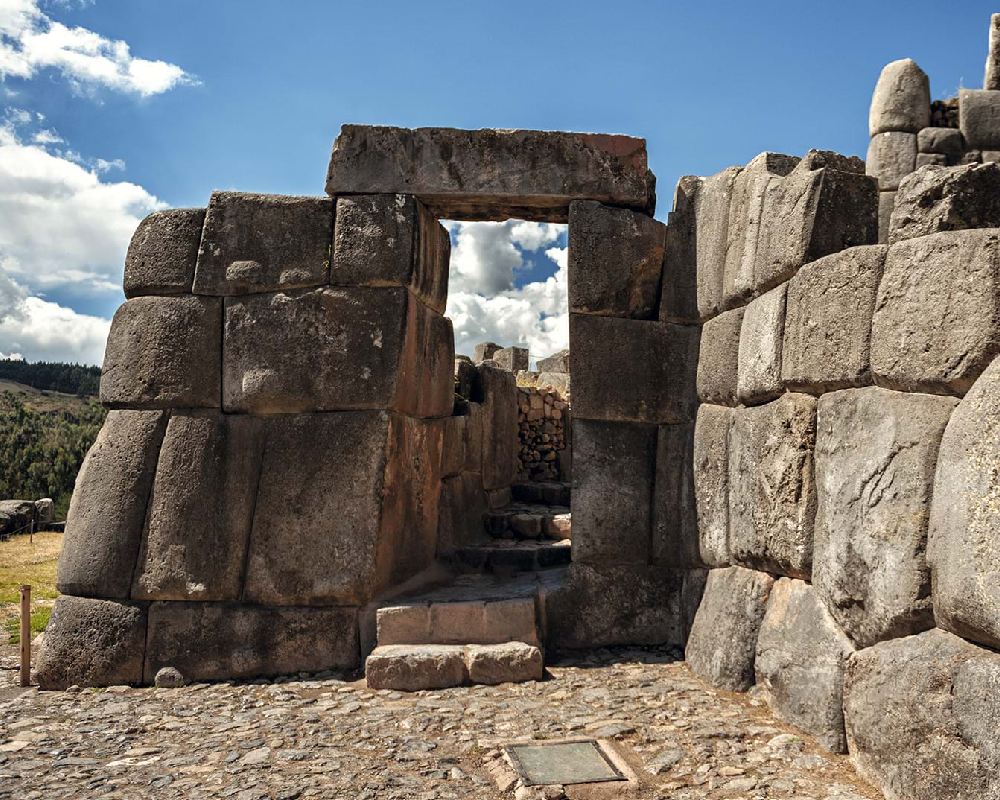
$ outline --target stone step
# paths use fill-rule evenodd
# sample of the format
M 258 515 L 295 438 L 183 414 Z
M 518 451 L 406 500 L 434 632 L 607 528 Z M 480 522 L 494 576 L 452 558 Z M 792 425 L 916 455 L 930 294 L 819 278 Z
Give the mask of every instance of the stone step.
M 536 539 L 571 539 L 571 516 L 569 507 L 538 504 L 514 503 L 508 506 L 486 512 L 484 516 L 484 528 L 493 538 Z
M 525 481 L 512 484 L 511 488 L 513 500 L 525 503 L 553 505 L 570 507 L 571 489 L 571 484 L 567 482 L 543 482 Z
M 546 541 L 503 539 L 497 539 L 489 544 L 465 546 L 456 550 L 452 557 L 453 562 L 462 569 L 506 575 L 522 572 L 532 572 L 549 568 L 569 565 L 571 558 L 570 540 Z
M 519 640 L 534 645 L 540 644 L 535 593 L 525 596 L 504 598 L 472 597 L 468 599 L 434 598 L 413 598 L 394 601 L 392 605 L 383 606 L 376 611 L 376 634 L 378 647 L 408 644 L 496 644 Z
M 544 669 L 542 653 L 538 647 L 522 642 L 514 641 L 501 644 L 471 645 L 411 644 L 379 646 L 367 657 L 365 670 L 368 688 L 402 691 L 436 690 L 467 684 L 496 685 L 504 683 L 541 680 Z

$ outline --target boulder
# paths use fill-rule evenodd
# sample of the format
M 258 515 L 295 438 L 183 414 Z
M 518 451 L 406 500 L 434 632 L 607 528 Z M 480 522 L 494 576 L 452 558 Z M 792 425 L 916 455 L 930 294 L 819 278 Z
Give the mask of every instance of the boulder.
M 441 427 L 403 416 L 381 412 L 347 412 L 338 414 L 286 415 L 269 418 L 258 493 L 253 519 L 242 600 L 249 603 L 289 605 L 362 605 L 383 589 L 402 582 L 432 564 L 436 548 L 438 498 L 440 489 Z
M 574 460 L 572 499 L 573 530 L 573 561 L 581 563 L 626 563 L 647 564 L 650 559 L 652 508 L 656 456 L 657 426 L 596 421 L 577 418 L 573 420 Z
M 737 308 L 723 313 L 705 322 L 702 327 L 697 374 L 697 391 L 701 402 L 732 406 L 737 404 L 737 395 L 740 335 L 745 309 Z
M 763 685 L 771 709 L 779 718 L 804 730 L 816 738 L 820 745 L 831 752 L 841 753 L 847 751 L 842 704 L 845 665 L 854 648 L 827 611 L 813 587 L 803 581 L 783 578 L 773 584 L 765 615 L 758 634 L 755 670 L 758 683 Z
M 924 154 L 939 154 L 947 156 L 951 160 L 956 161 L 964 153 L 965 144 L 960 130 L 955 128 L 925 127 L 918 132 L 918 152 Z
M 468 676 L 471 683 L 485 685 L 496 685 L 507 683 L 542 680 L 544 669 L 542 653 L 539 648 L 522 642 L 507 642 L 509 643 L 482 645 L 467 645 L 464 654 Z
M 712 686 L 726 691 L 745 692 L 754 684 L 754 667 L 758 635 L 774 580 L 770 575 L 737 567 L 725 569 L 714 569 L 709 572 L 701 603 L 695 616 L 685 650 L 685 659 L 694 674 L 709 682 Z
M 1000 512 L 997 501 L 996 467 L 1000 453 L 1000 360 L 995 359 L 955 409 L 942 438 L 938 458 L 931 505 L 927 557 L 932 572 L 934 615 L 938 626 L 993 648 L 1000 648 L 1000 540 L 997 535 Z
M 868 385 L 872 382 L 869 360 L 871 325 L 879 282 L 888 248 L 883 245 L 870 245 L 848 249 L 803 266 L 788 284 L 781 358 L 781 382 L 786 389 L 817 394 L 837 389 Z
M 781 380 L 782 368 L 782 349 L 785 319 L 787 284 L 783 284 L 750 302 L 745 310 L 739 340 L 738 361 L 737 396 L 741 402 L 748 405 L 763 403 L 780 395 L 784 391 Z
M 736 409 L 730 430 L 729 451 L 729 544 L 733 563 L 777 574 L 808 579 L 811 571 L 816 494 L 813 472 L 813 452 L 815 441 L 815 399 L 803 394 L 787 394 L 763 406 Z
M 853 654 L 848 663 L 844 691 L 844 712 L 849 749 L 857 772 L 893 800 L 923 800 L 996 798 L 1000 792 L 1000 750 L 997 745 L 996 720 L 1000 714 L 1000 655 L 971 645 L 951 634 L 935 629 L 919 635 L 884 642 Z
M 977 90 L 960 88 L 959 93 L 959 127 L 964 138 L 967 150 L 980 150 L 987 151 L 1000 149 L 1000 90 Z
M 46 525 L 55 521 L 55 510 L 54 501 L 50 498 L 43 498 L 34 502 L 35 512 L 35 522 L 41 525 Z
M 571 370 L 574 387 L 574 416 L 587 419 L 657 424 L 673 424 L 693 419 L 697 402 L 695 382 L 700 334 L 699 327 L 580 314 L 570 314 Z M 612 376 L 621 376 L 624 363 L 636 366 L 628 372 L 628 380 L 614 380 Z
M 650 553 L 653 562 L 670 567 L 700 568 L 704 566 L 700 553 L 694 481 L 693 457 L 695 422 L 659 426 L 656 441 L 655 470 L 652 509 L 652 536 Z
M 696 323 L 702 318 L 698 308 L 697 243 L 697 221 L 696 210 L 697 194 L 700 190 L 703 179 L 691 176 L 683 176 L 678 182 L 674 195 L 673 210 L 668 213 L 664 244 L 664 260 L 659 303 L 659 321 L 664 322 Z
M 930 166 L 916 171 L 903 180 L 897 193 L 890 223 L 889 242 L 894 243 L 939 232 L 966 229 L 1000 227 L 1000 164 L 993 162 L 983 164 L 975 163 L 951 168 Z
M 717 567 L 730 564 L 729 540 L 729 433 L 734 413 L 732 409 L 710 405 L 701 405 L 698 410 L 693 451 L 693 474 L 696 503 L 700 556 L 703 563 Z
M 127 298 L 148 295 L 170 295 L 191 293 L 206 209 L 189 209 L 171 209 L 154 212 L 142 220 L 133 235 L 126 256 L 124 274 L 124 293 Z
M 569 349 L 564 349 L 544 359 L 539 359 L 536 363 L 538 373 L 569 373 L 570 369 L 570 364 Z
M 162 600 L 239 601 L 248 541 L 256 498 L 264 443 L 263 417 L 187 411 L 173 413 L 167 426 L 148 503 L 145 529 L 136 565 L 131 599 Z
M 129 599 L 132 577 L 143 533 L 148 500 L 167 423 L 167 414 L 159 411 L 111 411 L 80 469 L 70 504 L 58 569 L 57 586 L 62 594 L 121 599 Z
M 724 289 L 731 208 L 734 204 L 735 183 L 743 168 L 734 165 L 708 178 L 703 178 L 697 187 L 692 187 L 695 207 L 695 230 L 694 234 L 696 255 L 697 283 L 696 289 L 698 310 L 703 320 L 712 317 L 724 309 Z
M 190 682 L 261 677 L 338 669 L 353 670 L 360 665 L 357 611 L 353 608 L 310 608 L 274 607 L 196 602 L 155 602 L 149 606 L 149 626 L 144 672 L 144 681 L 151 684 L 161 668 L 172 665 Z
M 324 285 L 329 279 L 334 219 L 334 203 L 327 198 L 286 196 L 237 192 L 213 192 L 208 205 L 194 279 L 195 294 L 231 296 Z
M 834 618 L 858 647 L 867 647 L 881 640 L 918 633 L 933 626 L 930 576 L 925 555 L 934 470 L 941 436 L 957 400 L 945 397 L 902 393 L 871 387 L 827 393 L 818 401 L 815 464 L 818 505 L 814 534 L 813 583 Z
M 6 537 L 16 534 L 26 534 L 30 532 L 32 523 L 36 521 L 36 506 L 34 502 L 23 500 L 0 501 L 0 536 Z
M 114 314 L 105 354 L 100 385 L 100 401 L 110 408 L 219 408 L 221 403 L 221 364 L 222 302 L 218 298 L 183 297 L 140 297 L 126 301 Z
M 1000 233 L 995 228 L 939 233 L 891 245 L 879 289 L 872 327 L 871 366 L 875 383 L 886 388 L 934 393 L 964 393 L 1000 350 Z
M 223 368 L 223 403 L 226 411 L 270 414 L 320 411 L 386 409 L 421 417 L 450 416 L 454 403 L 454 339 L 450 320 L 430 310 L 406 289 L 361 287 L 342 289 L 328 287 L 228 299 L 226 305 Z
M 383 126 L 344 125 L 334 144 L 326 184 L 327 194 L 386 193 L 413 193 L 440 218 L 460 220 L 491 220 L 512 218 L 567 223 L 571 200 L 585 199 L 653 214 L 655 203 L 655 178 L 648 169 L 645 140 L 625 136 L 549 131 L 431 128 L 407 129 Z
M 33 677 L 42 690 L 63 690 L 71 686 L 94 687 L 142 683 L 147 622 L 145 605 L 62 595 L 57 598 L 45 634 L 45 644 Z
M 409 288 L 420 300 L 437 313 L 444 314 L 446 304 L 451 243 L 449 234 L 432 213 L 411 194 L 369 194 L 338 197 L 336 204 L 336 216 L 330 283 L 336 286 L 400 286 Z
M 570 205 L 570 219 L 568 239 L 569 312 L 596 314 L 637 319 L 657 319 L 664 257 L 665 226 L 651 217 L 626 209 L 609 207 L 593 201 L 573 201 Z
M 875 88 L 870 106 L 869 123 L 869 135 L 873 137 L 887 131 L 902 131 L 916 133 L 930 124 L 930 99 L 929 78 L 911 58 L 891 62 L 883 68 Z

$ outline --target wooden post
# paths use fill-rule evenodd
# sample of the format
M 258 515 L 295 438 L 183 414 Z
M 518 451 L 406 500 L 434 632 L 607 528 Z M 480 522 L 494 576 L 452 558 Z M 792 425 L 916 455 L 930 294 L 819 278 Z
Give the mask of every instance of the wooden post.
M 35 522 L 33 518 L 30 525 L 29 538 L 29 544 L 33 544 L 33 536 L 35 528 Z
M 31 629 L 30 625 L 31 609 L 30 601 L 31 585 L 21 585 L 20 590 L 20 682 L 22 687 L 30 686 L 31 635 Z

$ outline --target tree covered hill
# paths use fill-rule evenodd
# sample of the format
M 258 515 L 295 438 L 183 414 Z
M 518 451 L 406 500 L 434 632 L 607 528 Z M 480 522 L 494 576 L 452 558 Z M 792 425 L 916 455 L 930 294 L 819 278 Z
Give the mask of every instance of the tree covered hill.
M 0 380 L 8 380 L 40 390 L 54 391 L 84 397 L 97 396 L 101 371 L 99 367 L 55 362 L 29 362 L 19 359 L 0 359 Z

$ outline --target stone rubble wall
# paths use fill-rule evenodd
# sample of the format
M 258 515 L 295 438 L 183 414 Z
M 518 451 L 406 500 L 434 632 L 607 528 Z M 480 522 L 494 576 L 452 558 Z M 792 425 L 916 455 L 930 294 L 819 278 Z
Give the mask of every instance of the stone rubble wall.
M 556 392 L 519 386 L 518 391 L 519 464 L 518 481 L 569 481 L 569 467 L 571 432 L 570 406 Z
M 712 568 L 685 652 L 693 671 L 720 689 L 759 693 L 778 716 L 806 731 L 833 752 L 849 752 L 860 772 L 889 797 L 910 800 L 993 797 L 1000 791 L 994 717 L 1000 706 L 1000 549 L 996 475 L 1000 451 L 1000 220 L 995 209 L 1000 166 L 992 164 L 924 168 L 904 180 L 885 244 L 876 244 L 877 189 L 875 179 L 860 174 L 859 164 L 810 155 L 789 170 L 783 158 L 769 156 L 709 178 L 680 180 L 672 227 L 683 215 L 692 231 L 703 324 L 697 378 L 699 398 L 693 446 L 693 478 L 699 554 Z M 812 180 L 819 189 L 847 181 L 853 202 L 796 230 L 801 258 L 777 283 L 756 279 L 773 259 L 760 250 L 786 212 L 839 207 L 819 201 L 784 205 L 798 194 L 775 188 L 833 170 L 836 181 Z M 731 270 L 754 276 L 743 294 L 727 290 Z M 774 195 L 785 208 L 767 208 Z

